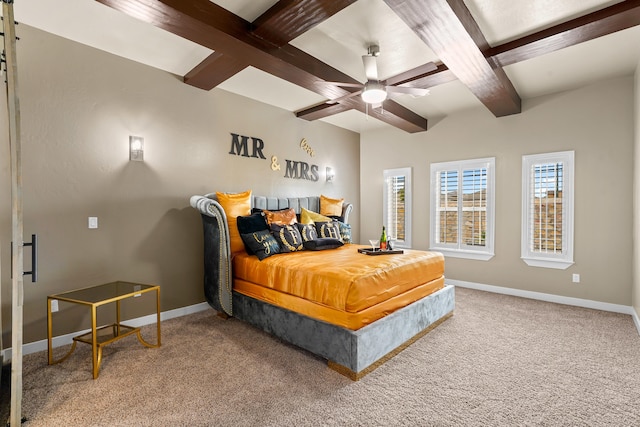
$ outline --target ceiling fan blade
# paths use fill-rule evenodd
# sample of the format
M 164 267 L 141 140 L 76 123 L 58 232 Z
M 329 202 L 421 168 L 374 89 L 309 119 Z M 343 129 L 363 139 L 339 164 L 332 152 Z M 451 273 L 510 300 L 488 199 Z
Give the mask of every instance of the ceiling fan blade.
M 362 92 L 362 90 L 358 90 L 358 91 L 353 92 L 338 98 L 332 99 L 326 102 L 328 104 L 335 104 L 347 99 L 361 94 Z
M 378 77 L 377 60 L 375 56 L 367 55 L 362 56 L 366 76 L 368 80 L 379 81 Z
M 387 86 L 386 88 L 388 92 L 396 93 L 400 93 L 407 94 L 415 96 L 424 96 L 429 94 L 429 89 L 409 87 L 403 86 Z

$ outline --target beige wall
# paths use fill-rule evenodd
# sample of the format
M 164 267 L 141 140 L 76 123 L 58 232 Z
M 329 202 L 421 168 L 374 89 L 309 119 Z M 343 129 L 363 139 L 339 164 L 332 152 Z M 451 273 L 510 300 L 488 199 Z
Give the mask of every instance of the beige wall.
M 626 305 L 631 305 L 632 283 L 632 218 L 634 121 L 633 106 L 634 82 L 632 76 L 602 82 L 576 90 L 524 101 L 522 114 L 497 119 L 484 108 L 461 112 L 450 116 L 433 125 L 427 132 L 411 135 L 395 130 L 369 132 L 361 136 L 361 204 L 364 208 L 361 220 L 361 236 L 365 239 L 379 234 L 381 220 L 382 171 L 387 168 L 413 167 L 413 247 L 427 250 L 429 239 L 429 164 L 435 162 L 490 157 L 496 156 L 496 226 L 495 257 L 488 262 L 450 258 L 446 259 L 446 275 L 452 279 Z M 566 270 L 529 267 L 520 259 L 521 171 L 522 155 L 575 149 L 575 264 Z M 581 274 L 581 284 L 572 283 L 572 272 Z
M 24 186 L 24 235 L 39 234 L 39 282 L 33 285 L 25 278 L 24 343 L 46 338 L 46 295 L 115 280 L 129 280 L 162 285 L 162 311 L 204 302 L 202 287 L 202 234 L 199 214 L 189 206 L 189 196 L 217 190 L 232 192 L 252 189 L 255 194 L 282 196 L 323 195 L 343 197 L 356 205 L 352 223 L 355 237 L 359 237 L 359 135 L 324 123 L 299 120 L 293 114 L 219 90 L 207 92 L 183 84 L 178 77 L 21 25 L 18 34 L 19 91 L 22 115 Z M 6 131 L 6 101 L 3 89 L 0 104 L 0 250 L 2 266 L 2 315 L 5 343 L 10 343 L 11 281 L 9 275 L 11 230 L 9 152 Z M 230 155 L 231 132 L 263 139 L 267 161 Z M 320 180 L 316 182 L 284 178 L 284 159 L 303 161 L 320 166 Z M 56 335 L 88 327 L 85 315 L 77 310 L 65 310 L 59 314 Z M 145 163 L 128 162 L 128 135 L 145 137 Z M 332 166 L 337 173 L 333 184 L 325 183 L 324 167 Z M 300 140 L 305 137 L 317 155 L 312 158 L 299 147 Z M 272 154 L 277 156 L 283 168 L 278 173 L 270 169 Z M 87 229 L 88 216 L 99 217 L 99 229 Z M 135 309 L 130 309 L 129 316 L 142 315 Z

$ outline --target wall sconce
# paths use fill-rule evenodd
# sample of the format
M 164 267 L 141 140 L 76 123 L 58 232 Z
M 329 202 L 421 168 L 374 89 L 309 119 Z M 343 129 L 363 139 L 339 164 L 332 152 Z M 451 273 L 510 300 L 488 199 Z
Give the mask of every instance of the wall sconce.
M 144 149 L 144 138 L 137 136 L 129 136 L 129 144 L 130 158 L 129 156 L 130 161 L 143 161 Z
M 330 167 L 326 167 L 326 182 L 330 183 L 334 181 L 333 180 L 335 176 L 334 170 Z

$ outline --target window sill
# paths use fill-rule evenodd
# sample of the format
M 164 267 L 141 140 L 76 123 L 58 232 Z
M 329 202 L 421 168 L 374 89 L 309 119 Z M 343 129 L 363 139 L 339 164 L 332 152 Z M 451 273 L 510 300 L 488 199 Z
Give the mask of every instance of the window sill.
M 494 253 L 484 252 L 467 251 L 459 250 L 453 250 L 434 247 L 436 248 L 430 248 L 430 250 L 442 253 L 446 257 L 460 258 L 476 260 L 487 261 L 494 257 L 495 255 Z
M 521 259 L 529 266 L 534 267 L 538 267 L 556 269 L 560 269 L 564 270 L 568 268 L 574 264 L 574 261 L 560 260 L 550 259 L 532 258 L 528 258 L 522 257 Z

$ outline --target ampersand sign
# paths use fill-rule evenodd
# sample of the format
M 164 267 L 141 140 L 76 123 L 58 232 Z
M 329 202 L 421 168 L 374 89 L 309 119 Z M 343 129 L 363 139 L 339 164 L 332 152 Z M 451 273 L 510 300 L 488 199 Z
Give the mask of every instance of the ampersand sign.
M 271 169 L 274 171 L 279 171 L 281 168 L 281 166 L 279 165 L 277 156 L 272 156 L 271 159 Z

